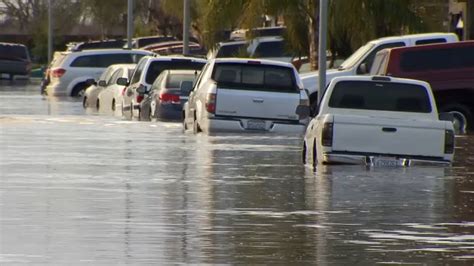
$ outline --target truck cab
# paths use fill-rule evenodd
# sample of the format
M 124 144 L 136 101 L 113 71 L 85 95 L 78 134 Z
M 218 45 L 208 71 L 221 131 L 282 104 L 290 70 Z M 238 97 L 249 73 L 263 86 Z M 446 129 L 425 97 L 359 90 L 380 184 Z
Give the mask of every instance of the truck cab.
M 399 36 L 386 37 L 370 41 L 356 51 L 348 58 L 336 69 L 331 69 L 326 72 L 326 85 L 334 78 L 337 77 L 355 75 L 368 75 L 374 61 L 376 53 L 384 49 L 398 47 L 404 47 L 429 44 L 434 43 L 443 43 L 458 42 L 458 37 L 453 33 L 428 33 L 424 34 L 419 34 Z M 304 88 L 308 90 L 312 107 L 317 106 L 317 94 L 319 90 L 319 83 L 318 71 L 302 74 L 301 77 Z

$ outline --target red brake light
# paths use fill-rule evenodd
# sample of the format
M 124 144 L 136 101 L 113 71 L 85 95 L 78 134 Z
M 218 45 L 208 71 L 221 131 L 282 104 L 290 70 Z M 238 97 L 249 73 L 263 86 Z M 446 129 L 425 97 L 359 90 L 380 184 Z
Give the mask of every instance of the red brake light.
M 66 70 L 61 68 L 55 68 L 54 70 L 53 68 L 51 74 L 53 78 L 60 78 L 65 74 Z
M 327 122 L 329 123 L 324 123 L 324 125 L 322 131 L 321 141 L 323 146 L 327 147 L 331 147 L 333 143 L 333 123 L 331 122 Z
M 215 113 L 216 109 L 216 94 L 214 93 L 208 93 L 206 98 L 206 102 L 205 104 L 207 112 L 211 113 Z
M 144 99 L 144 95 L 140 95 L 140 94 L 136 96 L 136 102 L 139 103 Z
M 178 95 L 167 93 L 161 93 L 159 96 L 160 101 L 164 103 L 167 103 L 180 104 L 180 96 Z

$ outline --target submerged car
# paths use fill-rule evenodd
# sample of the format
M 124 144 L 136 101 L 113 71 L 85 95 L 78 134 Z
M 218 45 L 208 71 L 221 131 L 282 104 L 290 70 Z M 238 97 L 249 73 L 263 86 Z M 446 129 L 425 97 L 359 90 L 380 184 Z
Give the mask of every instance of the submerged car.
M 160 74 L 151 87 L 151 90 L 146 98 L 141 103 L 140 108 L 142 111 L 143 116 L 141 117 L 142 121 L 147 119 L 146 115 L 148 115 L 150 120 L 154 119 L 162 121 L 180 121 L 183 119 L 182 114 L 182 109 L 184 104 L 187 100 L 194 80 L 200 71 L 194 70 L 165 70 Z
M 272 132 L 296 134 L 302 134 L 307 126 L 309 111 L 309 101 L 295 68 L 289 63 L 266 60 L 248 59 L 211 59 L 201 72 L 189 97 L 189 101 L 184 106 L 184 129 L 191 129 L 196 133 L 203 131 L 204 133 L 225 132 Z
M 13 43 L 6 43 L 0 42 L 0 78 L 2 74 L 7 74 L 10 80 L 13 80 L 16 75 L 29 76 L 31 69 L 31 61 L 28 50 L 25 45 Z
M 429 84 L 423 81 L 376 76 L 350 76 L 336 78 L 331 81 L 320 104 L 319 114 L 311 120 L 306 131 L 303 147 L 303 162 L 311 164 L 362 164 L 379 166 L 408 166 L 416 164 L 433 164 L 448 165 L 452 162 L 454 155 L 454 131 L 452 117 L 446 113 L 438 115 L 435 100 Z
M 119 78 L 125 78 L 129 79 L 135 68 L 136 64 L 117 64 L 110 67 L 113 71 L 106 87 L 101 90 L 98 95 L 97 100 L 97 108 L 100 113 L 106 113 L 110 112 L 118 116 L 122 116 L 122 107 L 123 95 L 127 86 L 120 85 L 116 83 Z

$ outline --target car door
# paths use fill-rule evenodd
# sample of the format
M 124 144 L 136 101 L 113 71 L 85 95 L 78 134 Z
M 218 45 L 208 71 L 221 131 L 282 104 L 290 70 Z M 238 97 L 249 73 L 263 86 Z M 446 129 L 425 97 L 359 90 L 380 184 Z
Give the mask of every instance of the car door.
M 148 60 L 146 59 L 142 59 L 137 66 L 129 82 L 129 84 L 123 96 L 123 106 L 124 110 L 128 110 L 129 111 L 130 106 L 132 103 L 132 99 L 134 96 L 134 86 L 138 86 L 137 84 L 141 83 L 140 82 L 141 77 L 143 73 Z

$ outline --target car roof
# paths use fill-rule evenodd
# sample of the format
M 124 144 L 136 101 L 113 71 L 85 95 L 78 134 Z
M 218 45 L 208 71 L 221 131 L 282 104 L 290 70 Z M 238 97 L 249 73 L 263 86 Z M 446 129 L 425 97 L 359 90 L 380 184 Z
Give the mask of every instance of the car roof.
M 376 43 L 380 42 L 393 40 L 396 41 L 412 39 L 417 39 L 436 38 L 449 37 L 453 38 L 457 38 L 455 34 L 453 33 L 434 32 L 436 33 L 430 33 L 412 34 L 408 35 L 394 36 L 384 37 L 374 40 L 370 41 L 370 43 Z
M 175 74 L 193 74 L 197 71 L 199 70 L 194 70 L 188 69 L 190 70 L 184 69 L 168 69 L 166 70 L 165 71 L 172 75 Z
M 176 60 L 178 61 L 187 60 L 195 62 L 203 63 L 207 63 L 207 60 L 205 59 L 195 57 L 185 56 L 174 55 L 168 56 L 147 56 L 143 58 L 147 58 L 151 61 L 171 61 Z
M 0 42 L 0 45 L 9 46 L 16 46 L 25 47 L 25 48 L 27 47 L 23 44 L 18 43 L 14 43 Z
M 217 58 L 215 59 L 211 59 L 216 63 L 229 63 L 248 64 L 250 60 L 250 62 L 260 62 L 260 64 L 264 65 L 279 66 L 293 68 L 295 67 L 290 63 L 283 62 L 272 60 L 261 59 L 253 58 Z
M 132 53 L 153 54 L 152 52 L 141 49 L 128 49 L 118 48 L 116 49 L 95 49 L 76 51 L 68 51 L 65 53 L 74 54 L 81 54 L 85 55 L 94 54 L 108 54 L 123 53 L 125 54 Z
M 469 40 L 471 41 L 464 41 L 448 43 L 437 43 L 422 45 L 403 47 L 399 47 L 387 49 L 388 50 L 392 52 L 401 52 L 406 51 L 429 50 L 439 48 L 454 48 L 469 47 L 474 46 L 474 40 Z
M 360 81 L 381 82 L 389 82 L 404 83 L 417 85 L 421 85 L 425 87 L 430 87 L 428 83 L 424 81 L 412 79 L 403 78 L 399 78 L 384 76 L 372 76 L 359 75 L 355 76 L 342 76 L 333 78 L 331 81 L 333 84 L 337 82 L 344 81 Z

